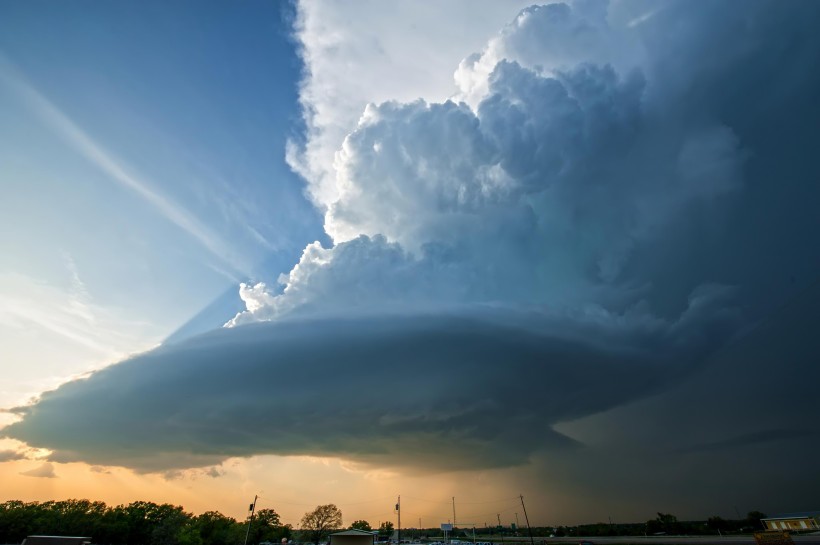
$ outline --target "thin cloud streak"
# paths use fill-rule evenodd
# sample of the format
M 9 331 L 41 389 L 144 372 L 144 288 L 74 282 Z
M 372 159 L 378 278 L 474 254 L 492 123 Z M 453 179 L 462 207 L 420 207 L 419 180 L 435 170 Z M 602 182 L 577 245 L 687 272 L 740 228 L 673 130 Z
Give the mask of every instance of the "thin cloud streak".
M 18 301 L 0 295 L 0 301 L 4 309 L 4 315 L 29 322 L 59 336 L 107 357 L 113 357 L 120 355 L 110 347 L 101 343 L 83 327 L 77 327 L 77 324 L 69 322 L 69 318 L 78 318 L 67 312 L 62 315 L 54 315 L 34 307 L 28 301 Z
M 627 23 L 627 27 L 632 28 L 636 27 L 646 22 L 656 15 L 662 9 L 659 7 L 648 11 L 638 16 L 631 20 Z
M 243 261 L 233 254 L 229 245 L 194 217 L 187 211 L 153 189 L 143 180 L 127 171 L 123 165 L 109 153 L 25 79 L 3 53 L 0 53 L 0 80 L 17 93 L 38 117 L 81 154 L 114 181 L 137 194 L 167 219 L 196 239 L 205 248 L 233 270 L 247 274 L 250 268 L 246 265 L 237 265 Z
M 156 333 L 151 333 L 149 324 L 117 318 L 115 309 L 107 309 L 98 305 L 85 290 L 84 284 L 68 253 L 66 263 L 72 287 L 67 291 L 18 273 L 4 273 L 0 275 L 0 325 L 22 330 L 35 326 L 55 336 L 91 351 L 93 358 L 101 363 L 109 363 L 126 356 L 134 351 L 148 349 L 156 343 Z M 63 374 L 61 382 L 68 378 Z

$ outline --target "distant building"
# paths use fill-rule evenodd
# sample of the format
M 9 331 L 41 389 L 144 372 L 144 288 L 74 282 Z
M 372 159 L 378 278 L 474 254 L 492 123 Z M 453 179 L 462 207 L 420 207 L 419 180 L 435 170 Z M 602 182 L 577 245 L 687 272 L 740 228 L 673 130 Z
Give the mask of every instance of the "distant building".
M 784 530 L 789 531 L 816 530 L 820 529 L 820 511 L 814 511 L 810 512 L 787 513 L 761 519 L 767 530 Z
M 22 545 L 85 545 L 90 544 L 92 538 L 88 537 L 68 536 L 54 536 L 32 535 L 33 536 L 28 536 L 23 540 Z
M 377 531 L 369 531 L 353 529 L 343 531 L 330 534 L 330 538 L 329 545 L 374 545 Z

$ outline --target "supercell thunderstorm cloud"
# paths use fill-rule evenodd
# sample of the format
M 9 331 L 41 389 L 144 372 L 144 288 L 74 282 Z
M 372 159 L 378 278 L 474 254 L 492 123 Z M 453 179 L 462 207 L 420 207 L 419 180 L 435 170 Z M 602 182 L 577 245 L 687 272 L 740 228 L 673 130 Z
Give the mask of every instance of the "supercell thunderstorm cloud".
M 240 286 L 246 308 L 223 328 L 137 356 L 45 394 L 34 404 L 16 409 L 21 418 L 3 433 L 52 452 L 52 461 L 76 461 L 154 471 L 213 465 L 235 456 L 313 454 L 417 471 L 525 467 L 553 476 L 555 486 L 612 488 L 663 483 L 679 498 L 693 497 L 701 479 L 729 485 L 752 497 L 763 484 L 799 474 L 813 463 L 807 453 L 819 446 L 818 401 L 805 384 L 818 379 L 818 342 L 809 325 L 818 322 L 820 251 L 811 243 L 820 226 L 816 131 L 820 123 L 820 39 L 815 31 L 820 5 L 812 2 L 583 2 L 525 7 L 478 52 L 463 51 L 448 100 L 389 100 L 361 105 L 349 126 L 350 112 L 333 114 L 334 100 L 320 96 L 320 40 L 310 32 L 311 5 L 301 6 L 297 32 L 307 69 L 301 92 L 305 112 L 306 138 L 289 146 L 289 162 L 304 178 L 333 245 L 314 243 L 279 281 Z M 766 390 L 772 374 L 803 377 L 791 390 Z M 359 387 L 373 394 L 352 400 L 342 392 Z

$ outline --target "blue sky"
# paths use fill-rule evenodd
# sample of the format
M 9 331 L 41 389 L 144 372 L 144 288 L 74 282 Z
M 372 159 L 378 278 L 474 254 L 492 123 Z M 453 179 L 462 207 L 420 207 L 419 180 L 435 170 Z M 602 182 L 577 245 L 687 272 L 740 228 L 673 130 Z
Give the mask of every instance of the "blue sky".
M 80 11 L 60 2 L 4 3 L 0 20 L 0 51 L 5 85 L 0 86 L 0 156 L 3 189 L 0 270 L 66 294 L 78 279 L 90 303 L 142 323 L 143 338 L 129 344 L 128 350 L 144 348 L 170 333 L 229 288 L 236 302 L 236 281 L 273 279 L 292 265 L 306 243 L 322 237 L 320 218 L 302 195 L 302 183 L 284 162 L 285 139 L 299 134 L 301 120 L 296 101 L 301 65 L 291 35 L 292 8 L 269 2 L 251 2 L 231 7 L 220 4 L 111 3 Z M 106 159 L 93 156 L 55 120 L 55 112 L 84 135 Z M 234 313 L 237 304 L 228 302 L 208 325 L 217 327 Z M 112 164 L 140 186 L 130 187 L 111 172 Z M 50 303 L 42 292 L 30 305 L 44 307 Z
M 661 510 L 684 517 L 735 516 L 730 510 L 805 511 L 818 484 L 807 481 L 818 445 L 816 366 L 820 214 L 815 129 L 820 123 L 820 44 L 817 39 L 818 3 L 773 1 L 687 0 L 580 0 L 531 6 L 515 0 L 453 0 L 446 3 L 300 0 L 294 4 L 99 3 L 81 11 L 66 4 L 4 4 L 0 10 L 0 335 L 3 403 L 2 474 L 10 489 L 37 500 L 81 490 L 118 501 L 135 499 L 118 486 L 201 510 L 245 505 L 261 487 L 302 506 L 360 497 L 452 495 L 468 488 L 478 502 L 527 494 L 539 523 L 589 522 L 589 517 L 645 520 Z M 353 509 L 354 518 L 391 517 L 388 511 Z M 432 508 L 411 515 L 447 517 Z

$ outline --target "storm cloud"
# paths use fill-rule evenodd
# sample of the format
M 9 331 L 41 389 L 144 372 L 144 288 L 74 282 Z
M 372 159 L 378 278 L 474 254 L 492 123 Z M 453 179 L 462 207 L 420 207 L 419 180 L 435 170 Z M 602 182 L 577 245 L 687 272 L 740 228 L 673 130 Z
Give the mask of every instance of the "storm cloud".
M 574 319 L 500 309 L 468 308 L 460 312 L 284 321 L 220 330 L 125 361 L 43 395 L 37 404 L 16 410 L 24 420 L 5 429 L 8 435 L 55 451 L 51 460 L 125 466 L 150 471 L 217 464 L 229 457 L 268 453 L 336 455 L 364 462 L 426 470 L 491 468 L 524 464 L 537 452 L 578 447 L 576 442 L 552 430 L 553 424 L 592 414 L 662 390 L 671 378 L 687 372 L 675 341 L 693 334 L 720 339 L 720 324 L 697 322 L 697 333 L 683 319 L 677 323 L 649 322 L 629 316 L 608 317 L 595 315 Z M 521 380 L 534 387 L 523 394 Z M 703 341 L 698 348 L 708 352 L 712 347 Z
M 527 8 L 479 53 L 466 58 L 455 73 L 458 86 L 450 102 L 386 102 L 368 105 L 330 159 L 335 173 L 333 190 L 314 194 L 315 204 L 325 211 L 325 228 L 335 245 L 326 248 L 317 242 L 307 247 L 298 265 L 277 280 L 242 287 L 247 311 L 236 316 L 232 325 L 325 309 L 402 306 L 408 304 L 494 302 L 567 308 L 596 304 L 617 312 L 644 299 L 669 318 L 681 311 L 690 292 L 705 283 L 745 286 L 776 274 L 771 263 L 757 263 L 764 252 L 784 248 L 772 239 L 804 235 L 807 225 L 773 225 L 788 213 L 790 223 L 812 220 L 805 200 L 813 196 L 810 169 L 772 181 L 771 163 L 792 169 L 781 140 L 774 138 L 769 128 L 780 107 L 764 89 L 773 85 L 802 98 L 805 109 L 814 112 L 809 90 L 817 87 L 816 77 L 783 68 L 804 61 L 812 42 L 802 21 L 790 20 L 808 7 L 775 8 L 767 3 L 749 3 L 741 14 L 727 3 L 711 3 L 701 11 L 671 2 L 639 26 L 628 26 L 646 5 L 620 3 L 607 20 L 606 3 L 581 2 Z M 727 28 L 735 32 L 736 41 L 695 57 L 704 42 L 723 40 Z M 799 48 L 802 58 L 779 57 L 761 65 L 772 48 Z M 817 255 L 806 258 L 794 252 L 802 274 L 811 274 Z M 770 18 L 774 9 L 784 25 L 793 24 L 796 34 L 783 35 Z M 784 190 L 802 196 L 799 203 L 781 201 Z M 657 27 L 670 27 L 669 44 L 663 43 Z M 750 230 L 758 232 L 754 247 L 748 243 Z M 751 78 L 768 72 L 770 81 Z M 795 132 L 807 125 L 794 119 Z
M 785 371 L 804 388 L 817 377 L 817 299 L 820 164 L 816 157 L 820 86 L 820 4 L 772 2 L 618 2 L 581 2 L 526 8 L 481 50 L 456 65 L 452 101 L 388 100 L 370 104 L 341 132 L 310 125 L 303 148 L 291 150 L 334 245 L 310 244 L 292 271 L 240 289 L 246 308 L 226 328 L 143 354 L 44 394 L 36 404 L 15 410 L 21 417 L 4 434 L 55 451 L 51 458 L 158 471 L 216 464 L 229 457 L 267 453 L 328 455 L 424 471 L 533 465 L 569 487 L 597 486 L 604 490 L 669 485 L 679 499 L 694 498 L 698 480 L 715 479 L 753 494 L 751 477 L 764 491 L 787 461 L 790 476 L 810 467 L 809 450 L 779 449 L 777 445 L 817 446 L 816 395 L 791 396 L 777 372 Z M 332 115 L 333 97 L 317 94 L 311 69 L 321 65 L 303 28 L 307 68 L 302 100 L 329 119 L 349 119 Z

